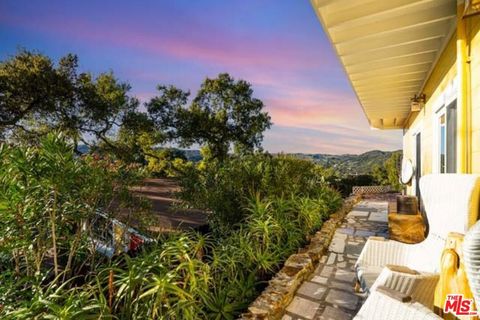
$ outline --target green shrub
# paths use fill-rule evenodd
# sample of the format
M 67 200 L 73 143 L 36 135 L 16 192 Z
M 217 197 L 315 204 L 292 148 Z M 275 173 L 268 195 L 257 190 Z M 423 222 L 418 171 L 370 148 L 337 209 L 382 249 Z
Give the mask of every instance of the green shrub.
M 151 174 L 156 177 L 175 177 L 181 172 L 185 171 L 187 167 L 192 165 L 192 163 L 188 162 L 183 152 L 180 150 L 169 148 L 163 148 L 151 152 L 151 155 L 146 155 L 147 163 L 147 167 Z
M 27 296 L 14 303 L 16 307 L 5 308 L 4 315 L 7 319 L 30 319 L 52 317 L 68 319 L 72 318 L 137 319 L 235 319 L 261 291 L 265 282 L 279 269 L 286 258 L 304 244 L 308 235 L 318 228 L 331 211 L 326 202 L 331 195 L 326 194 L 316 198 L 261 198 L 257 195 L 248 199 L 244 210 L 249 213 L 236 229 L 223 238 L 189 232 L 165 236 L 158 243 L 148 247 L 136 257 L 123 256 L 94 270 L 80 287 L 73 285 L 73 281 L 62 282 L 57 278 L 46 285 L 33 281 L 35 289 Z
M 323 181 L 318 167 L 307 161 L 282 156 L 276 157 L 260 154 L 227 160 L 224 164 L 205 163 L 199 168 L 189 168 L 191 176 L 184 177 L 184 200 L 190 199 L 192 205 L 201 204 L 212 211 L 212 233 L 181 232 L 164 236 L 146 247 L 134 257 L 125 255 L 110 260 L 101 260 L 75 276 L 67 270 L 52 278 L 47 269 L 34 273 L 16 272 L 14 260 L 9 250 L 0 250 L 0 303 L 5 306 L 0 311 L 0 318 L 9 319 L 236 319 L 262 290 L 267 282 L 289 256 L 305 244 L 308 238 L 341 203 L 341 197 Z M 2 171 L 2 187 L 14 188 L 6 195 L 9 226 L 13 224 L 14 215 L 13 207 L 29 197 L 45 206 L 40 196 L 48 197 L 50 188 L 58 186 L 61 212 L 58 225 L 64 223 L 57 233 L 63 237 L 58 241 L 68 246 L 76 237 L 69 221 L 78 221 L 69 216 L 80 212 L 71 208 L 93 208 L 102 204 L 92 192 L 101 186 L 117 185 L 124 180 L 129 181 L 129 174 L 108 160 L 68 158 L 69 150 L 62 150 L 68 156 L 53 161 L 65 161 L 53 167 L 59 172 L 46 176 L 37 173 L 49 163 L 35 160 L 24 167 L 25 172 L 12 169 L 13 164 L 20 164 L 24 158 L 8 154 L 18 152 L 13 150 L 4 151 L 3 163 L 20 179 L 14 181 L 8 170 Z M 53 241 L 48 233 L 50 222 L 42 220 L 36 211 L 33 216 L 25 216 L 29 225 L 42 227 L 35 234 L 44 234 L 46 241 Z M 72 190 L 61 184 L 52 184 L 50 177 L 68 172 L 69 178 L 65 181 Z M 12 238 L 18 247 L 13 247 L 22 254 L 30 250 L 20 238 Z M 22 150 L 21 155 L 32 154 L 39 156 L 47 150 Z M 29 196 L 22 190 L 36 185 L 39 191 Z M 118 173 L 113 177 L 109 174 L 93 174 L 97 171 L 105 173 L 105 166 Z M 75 260 L 83 261 L 82 251 L 75 250 Z M 35 164 L 36 176 L 26 169 Z M 79 186 L 78 182 L 95 184 L 89 187 Z M 78 175 L 67 170 L 84 170 Z M 61 139 L 53 143 L 64 145 Z
M 243 219 L 248 212 L 242 209 L 246 207 L 246 199 L 253 195 L 258 195 L 262 198 L 277 197 L 317 197 L 327 190 L 328 186 L 322 174 L 322 168 L 310 161 L 284 155 L 274 156 L 262 153 L 243 156 L 234 156 L 222 162 L 215 161 L 205 162 L 196 167 L 191 167 L 184 171 L 180 179 L 182 190 L 179 194 L 180 198 L 193 207 L 204 209 L 211 212 L 209 216 L 211 227 L 221 233 L 226 232 Z
M 377 184 L 391 186 L 393 190 L 398 191 L 402 191 L 402 186 L 400 182 L 400 169 L 402 158 L 402 151 L 394 151 L 391 155 L 382 165 L 378 164 L 372 167 L 372 174 Z
M 352 192 L 353 186 L 365 186 L 376 185 L 377 183 L 372 175 L 360 175 L 354 176 L 350 175 L 345 177 L 336 179 L 332 184 L 343 196 L 349 196 Z
M 29 298 L 32 285 L 38 278 L 43 278 L 42 283 L 47 283 L 63 271 L 62 281 L 69 278 L 81 269 L 85 269 L 86 264 L 95 265 L 95 254 L 91 253 L 92 244 L 89 238 L 88 222 L 95 216 L 98 209 L 107 209 L 114 199 L 120 207 L 134 206 L 136 202 L 127 189 L 128 185 L 138 180 L 137 170 L 94 157 L 79 158 L 75 155 L 72 147 L 63 134 L 50 134 L 41 139 L 39 146 L 0 146 L 0 192 L 2 199 L 0 234 L 0 305 L 14 303 L 16 294 L 6 284 L 11 283 L 17 292 L 26 293 L 25 297 Z

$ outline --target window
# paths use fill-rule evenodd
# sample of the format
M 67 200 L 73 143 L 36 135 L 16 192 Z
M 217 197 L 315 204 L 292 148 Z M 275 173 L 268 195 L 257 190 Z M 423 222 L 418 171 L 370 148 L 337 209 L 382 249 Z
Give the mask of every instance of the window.
M 440 161 L 439 172 L 442 173 L 446 173 L 446 123 L 445 118 L 446 118 L 445 114 L 444 114 L 440 116 L 439 121 L 439 127 L 440 131 L 439 136 L 440 139 L 439 144 L 439 155 Z
M 456 106 L 456 101 L 454 101 L 447 106 L 446 114 L 447 118 L 446 129 L 446 173 L 456 173 L 456 151 L 457 153 L 456 144 L 456 131 L 457 127 Z
M 456 173 L 456 102 L 455 100 L 448 105 L 448 106 L 441 108 L 437 115 L 437 139 L 438 143 L 436 148 L 437 152 L 437 157 L 438 173 Z
M 421 132 L 418 132 L 415 136 L 416 145 L 415 158 L 415 195 L 421 200 L 420 187 L 419 182 L 421 177 L 422 169 L 422 152 L 421 141 L 422 137 Z

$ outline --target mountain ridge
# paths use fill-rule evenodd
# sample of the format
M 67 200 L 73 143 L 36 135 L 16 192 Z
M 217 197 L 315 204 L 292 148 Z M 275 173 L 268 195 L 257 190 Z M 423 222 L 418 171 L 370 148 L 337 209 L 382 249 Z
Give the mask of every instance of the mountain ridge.
M 271 153 L 277 155 L 281 154 L 285 155 L 289 155 L 303 159 L 307 159 L 319 164 L 327 168 L 334 168 L 341 176 L 358 175 L 366 175 L 372 173 L 372 168 L 376 165 L 382 166 L 387 159 L 394 153 L 402 151 L 400 150 L 391 151 L 372 150 L 359 154 L 339 154 L 341 155 L 318 153 Z M 197 161 L 201 160 L 201 156 L 199 150 L 180 150 L 183 151 L 188 160 Z
M 390 151 L 372 150 L 361 154 L 344 154 L 340 155 L 324 154 L 315 154 L 293 153 L 292 155 L 305 159 L 309 159 L 327 168 L 334 168 L 341 176 L 356 175 L 364 175 L 372 173 L 372 168 L 376 165 L 382 166 L 387 159 L 394 153 L 402 151 L 400 150 Z
M 375 150 L 371 150 L 360 154 L 337 154 L 315 153 L 271 153 L 274 155 L 284 154 L 285 155 L 289 155 L 303 159 L 307 159 L 319 164 L 327 168 L 334 168 L 341 176 L 362 175 L 371 174 L 372 168 L 376 165 L 382 165 L 394 152 L 401 152 L 401 150 L 389 151 Z M 199 149 L 176 149 L 182 152 L 188 160 L 196 162 L 202 159 Z M 88 148 L 82 148 L 82 152 L 88 152 Z

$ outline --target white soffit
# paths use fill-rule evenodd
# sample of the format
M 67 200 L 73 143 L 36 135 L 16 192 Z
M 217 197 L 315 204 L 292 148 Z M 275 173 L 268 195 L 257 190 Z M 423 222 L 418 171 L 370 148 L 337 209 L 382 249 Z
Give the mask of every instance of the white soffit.
M 387 129 L 403 128 L 410 111 L 410 99 L 421 90 L 434 65 L 454 30 L 456 19 L 456 0 L 311 0 L 313 6 L 340 59 L 368 119 L 372 128 Z

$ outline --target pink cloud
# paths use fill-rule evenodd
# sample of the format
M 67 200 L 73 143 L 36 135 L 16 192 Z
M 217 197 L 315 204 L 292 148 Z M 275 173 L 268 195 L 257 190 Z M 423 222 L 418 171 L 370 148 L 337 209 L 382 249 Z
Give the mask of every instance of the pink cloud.
M 182 68 L 192 61 L 202 66 L 201 72 L 211 72 L 228 71 L 237 78 L 244 78 L 252 83 L 257 97 L 264 101 L 275 125 L 266 134 L 265 144 L 267 149 L 274 152 L 283 150 L 294 151 L 340 153 L 366 151 L 375 148 L 390 149 L 401 144 L 400 133 L 370 131 L 364 115 L 352 91 L 347 89 L 336 89 L 334 78 L 341 75 L 338 63 L 323 43 L 314 41 L 306 43 L 293 35 L 275 34 L 263 35 L 250 33 L 233 29 L 225 30 L 218 28 L 200 15 L 186 16 L 176 13 L 181 21 L 175 20 L 175 26 L 169 26 L 167 19 L 163 22 L 161 13 L 157 22 L 150 14 L 148 25 L 137 19 L 133 21 L 114 20 L 107 15 L 96 15 L 64 14 L 60 10 L 44 15 L 21 16 L 12 12 L 0 12 L 0 22 L 21 30 L 34 31 L 52 38 L 76 41 L 94 48 L 94 52 L 100 52 L 105 48 L 117 50 L 120 55 L 131 52 L 139 59 L 145 58 L 149 63 L 122 65 L 123 75 L 138 81 L 132 92 L 144 102 L 155 95 L 155 83 L 182 85 L 197 84 L 204 74 L 192 74 L 192 69 Z M 167 63 L 175 64 L 175 73 L 162 72 Z M 152 67 L 154 60 L 161 61 L 156 68 Z M 326 78 L 314 77 L 323 73 Z M 195 87 L 181 88 L 193 90 L 193 95 Z M 172 84 L 172 78 L 179 82 Z
M 160 55 L 166 55 L 178 59 L 203 62 L 221 66 L 241 68 L 246 66 L 287 70 L 305 70 L 313 67 L 328 66 L 326 62 L 326 56 L 322 58 L 322 53 L 311 50 L 302 50 L 300 44 L 291 39 L 276 38 L 272 39 L 258 38 L 237 34 L 228 33 L 208 25 L 193 21 L 189 22 L 188 29 L 182 30 L 164 30 L 158 33 L 151 30 L 141 30 L 126 24 L 120 24 L 115 21 L 108 21 L 103 23 L 97 23 L 84 19 L 76 19 L 52 13 L 46 20 L 43 16 L 24 17 L 11 15 L 4 15 L 0 16 L 1 21 L 12 26 L 31 29 L 56 36 L 90 42 L 99 45 L 112 45 L 124 48 L 139 50 L 147 54 Z
M 366 126 L 367 123 L 358 103 L 351 93 L 341 91 L 327 90 L 317 90 L 301 88 L 300 89 L 290 88 L 290 90 L 277 89 L 281 96 L 274 98 L 267 98 L 265 102 L 274 122 L 278 125 L 294 127 L 317 129 L 333 123 L 340 125 L 346 126 L 353 129 L 359 126 Z
M 264 143 L 265 148 L 271 152 L 281 152 L 285 151 L 290 152 L 317 153 L 338 154 L 353 153 L 357 154 L 376 149 L 383 150 L 396 150 L 401 148 L 401 132 L 397 131 L 372 131 L 368 129 L 350 130 L 345 128 L 327 128 L 324 130 L 316 130 L 295 128 L 279 126 L 275 126 L 265 134 Z M 337 129 L 337 131 L 332 130 Z

